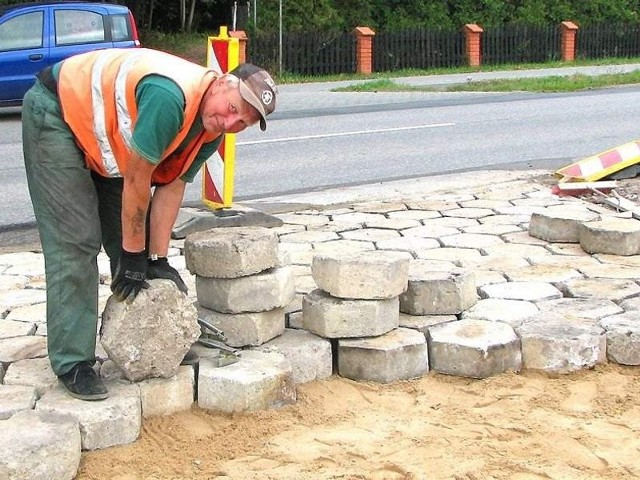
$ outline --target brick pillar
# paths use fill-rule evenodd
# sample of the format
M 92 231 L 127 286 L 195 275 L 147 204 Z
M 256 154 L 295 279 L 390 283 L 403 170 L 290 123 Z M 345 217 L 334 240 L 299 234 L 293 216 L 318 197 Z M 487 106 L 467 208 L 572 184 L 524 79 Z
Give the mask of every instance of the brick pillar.
M 574 61 L 576 52 L 576 37 L 579 27 L 574 23 L 570 21 L 565 21 L 561 23 L 561 57 L 562 61 Z
M 247 60 L 246 52 L 247 38 L 245 31 L 240 30 L 236 31 L 229 32 L 229 37 L 238 38 L 239 42 L 239 63 L 245 63 Z
M 481 65 L 481 49 L 480 44 L 483 28 L 476 24 L 466 24 L 463 28 L 465 35 L 466 53 L 468 65 L 471 66 L 476 67 Z
M 356 36 L 356 73 L 371 74 L 373 70 L 372 65 L 373 41 L 374 31 L 368 27 L 356 27 L 354 33 Z

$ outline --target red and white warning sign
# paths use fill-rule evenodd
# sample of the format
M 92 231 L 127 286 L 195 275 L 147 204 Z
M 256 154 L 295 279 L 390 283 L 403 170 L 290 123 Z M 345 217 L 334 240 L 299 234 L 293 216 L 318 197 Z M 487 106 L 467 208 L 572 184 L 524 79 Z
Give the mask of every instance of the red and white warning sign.
M 235 152 L 235 134 L 225 134 L 223 139 L 217 151 L 206 161 L 203 171 L 202 201 L 209 207 L 217 209 L 231 206 L 233 195 L 233 187 Z M 222 74 L 234 69 L 239 63 L 239 40 L 228 36 L 227 27 L 220 27 L 220 34 L 215 37 L 208 37 L 207 44 L 207 67 L 212 69 Z

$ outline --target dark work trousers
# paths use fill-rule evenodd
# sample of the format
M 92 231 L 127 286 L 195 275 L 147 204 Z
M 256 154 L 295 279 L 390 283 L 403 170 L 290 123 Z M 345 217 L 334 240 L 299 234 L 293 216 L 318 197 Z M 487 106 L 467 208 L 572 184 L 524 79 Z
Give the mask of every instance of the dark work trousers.
M 86 168 L 83 152 L 76 145 L 73 135 L 61 117 L 60 107 L 56 95 L 37 81 L 25 96 L 22 111 L 22 126 L 23 150 L 29 190 L 38 226 L 45 262 L 47 297 L 47 329 L 49 358 L 55 375 L 66 374 L 76 363 L 84 361 L 94 364 L 97 329 L 99 277 L 97 263 L 97 255 L 103 245 L 110 258 L 112 276 L 121 248 L 121 217 L 122 179 L 103 178 Z

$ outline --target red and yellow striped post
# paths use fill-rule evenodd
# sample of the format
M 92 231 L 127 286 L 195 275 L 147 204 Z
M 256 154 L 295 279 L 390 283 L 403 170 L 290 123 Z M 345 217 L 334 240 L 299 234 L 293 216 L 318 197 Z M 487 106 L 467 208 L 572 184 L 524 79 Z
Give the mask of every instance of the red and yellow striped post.
M 235 155 L 235 134 L 225 134 L 223 139 L 217 151 L 206 161 L 203 171 L 203 177 L 202 200 L 209 208 L 218 209 L 230 206 L 232 202 Z M 239 42 L 237 38 L 229 37 L 226 26 L 221 26 L 219 35 L 215 37 L 208 37 L 207 44 L 207 67 L 222 74 L 234 69 L 239 63 Z

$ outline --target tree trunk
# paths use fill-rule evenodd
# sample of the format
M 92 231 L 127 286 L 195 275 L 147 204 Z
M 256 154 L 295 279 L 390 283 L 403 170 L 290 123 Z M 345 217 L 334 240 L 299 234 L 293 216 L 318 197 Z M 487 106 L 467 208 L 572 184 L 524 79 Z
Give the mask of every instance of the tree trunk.
M 185 31 L 186 15 L 186 0 L 179 0 L 180 2 L 180 31 L 183 32 Z
M 187 27 L 187 31 L 190 33 L 192 31 L 193 27 L 193 22 L 195 10 L 196 0 L 191 0 L 190 10 L 189 15 Z

